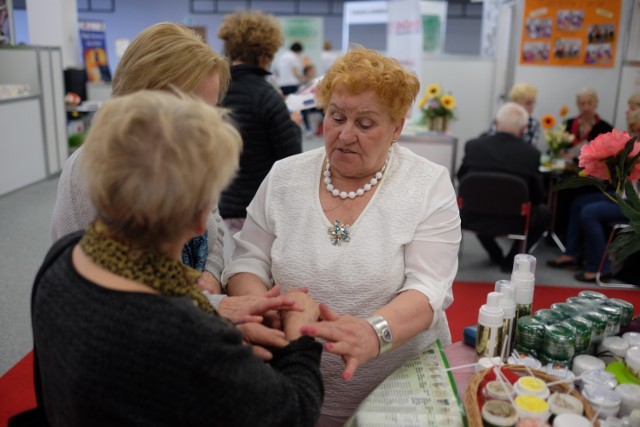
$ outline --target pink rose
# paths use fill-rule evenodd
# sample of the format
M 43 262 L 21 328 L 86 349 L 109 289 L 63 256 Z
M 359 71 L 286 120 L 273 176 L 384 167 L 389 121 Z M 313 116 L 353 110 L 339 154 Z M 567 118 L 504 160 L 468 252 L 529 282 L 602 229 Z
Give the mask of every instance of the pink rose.
M 610 180 L 608 168 L 606 164 L 606 160 L 616 156 L 623 150 L 626 143 L 632 137 L 626 132 L 621 132 L 614 128 L 611 132 L 602 134 L 583 146 L 579 158 L 579 166 L 584 169 L 585 174 L 591 176 L 607 180 Z M 630 179 L 633 180 L 640 178 L 640 163 L 636 162 L 630 173 Z M 634 148 L 630 154 L 630 158 L 640 152 L 640 145 L 635 144 Z

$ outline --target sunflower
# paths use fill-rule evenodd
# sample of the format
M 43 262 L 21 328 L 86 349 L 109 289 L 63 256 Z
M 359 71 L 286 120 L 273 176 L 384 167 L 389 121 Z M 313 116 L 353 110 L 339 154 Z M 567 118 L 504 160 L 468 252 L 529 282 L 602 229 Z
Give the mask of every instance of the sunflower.
M 435 97 L 439 95 L 441 91 L 441 89 L 439 85 L 434 83 L 429 85 L 426 90 L 426 94 L 427 94 L 431 97 Z
M 418 107 L 422 109 L 425 105 L 427 102 L 429 98 L 429 95 L 427 94 L 425 94 L 420 100 L 417 105 Z
M 555 118 L 551 115 L 546 115 L 542 117 L 541 123 L 542 127 L 546 129 L 550 129 L 554 127 L 556 122 Z
M 567 116 L 569 112 L 569 108 L 567 105 L 563 105 L 560 109 L 559 112 L 559 116 L 563 118 Z
M 441 99 L 441 104 L 445 109 L 450 110 L 450 111 L 454 109 L 456 103 L 455 98 L 450 95 L 443 95 Z

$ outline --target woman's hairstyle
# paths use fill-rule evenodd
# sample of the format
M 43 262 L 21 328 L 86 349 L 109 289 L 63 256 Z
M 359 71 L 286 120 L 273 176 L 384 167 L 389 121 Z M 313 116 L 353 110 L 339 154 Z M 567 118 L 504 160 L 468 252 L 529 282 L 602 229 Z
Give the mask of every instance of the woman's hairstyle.
M 194 91 L 205 78 L 212 74 L 217 74 L 220 82 L 219 100 L 223 99 L 228 87 L 230 79 L 229 65 L 226 59 L 217 54 L 192 30 L 179 24 L 165 22 L 153 25 L 142 31 L 133 41 L 126 50 L 117 67 L 112 84 L 112 96 L 118 96 L 125 95 L 143 89 L 166 89 L 172 86 L 189 93 Z
M 586 87 L 579 89 L 576 95 L 576 101 L 580 101 L 580 98 L 588 97 L 592 97 L 595 101 L 597 104 L 599 100 L 597 93 L 593 88 Z
M 348 92 L 357 95 L 372 90 L 380 101 L 388 108 L 391 117 L 393 121 L 403 118 L 415 99 L 420 89 L 420 83 L 415 74 L 406 70 L 394 59 L 384 56 L 377 51 L 357 46 L 335 61 L 317 87 L 316 97 L 319 107 L 325 109 L 328 105 L 332 92 L 344 84 Z
M 528 124 L 528 120 L 529 116 L 526 110 L 519 104 L 515 102 L 507 102 L 498 109 L 496 116 L 496 127 L 498 131 L 503 131 L 515 134 L 519 134 Z
M 627 119 L 627 125 L 629 133 L 633 136 L 636 136 L 640 138 L 640 110 L 633 110 L 629 115 Z
M 640 92 L 639 92 L 631 95 L 628 99 L 628 103 L 630 106 L 634 106 L 636 108 L 640 108 Z
M 218 32 L 218 36 L 224 43 L 224 54 L 231 59 L 255 65 L 260 65 L 260 59 L 265 56 L 270 62 L 277 51 L 283 43 L 283 35 L 279 21 L 272 15 L 263 13 L 259 11 L 242 11 L 225 16 Z
M 508 96 L 510 101 L 521 103 L 527 100 L 533 99 L 535 100 L 537 96 L 537 89 L 532 85 L 528 83 L 518 83 L 513 85 L 510 91 Z
M 203 101 L 180 93 L 144 90 L 106 101 L 97 112 L 83 146 L 83 153 L 79 160 L 80 170 L 98 217 L 106 223 L 116 236 L 131 241 L 152 245 L 173 240 L 188 229 L 205 209 L 209 209 L 238 168 L 241 138 L 236 128 L 225 120 L 225 110 L 210 106 Z

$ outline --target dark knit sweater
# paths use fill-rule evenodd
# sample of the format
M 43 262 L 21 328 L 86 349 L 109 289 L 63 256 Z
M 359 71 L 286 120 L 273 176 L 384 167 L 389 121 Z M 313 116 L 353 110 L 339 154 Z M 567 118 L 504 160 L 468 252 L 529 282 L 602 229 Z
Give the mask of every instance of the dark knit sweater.
M 45 409 L 52 426 L 313 426 L 318 416 L 323 396 L 323 388 L 319 367 L 321 345 L 307 336 L 276 352 L 269 367 L 254 355 L 250 347 L 242 344 L 241 334 L 221 319 L 196 308 L 189 297 L 173 297 L 109 290 L 85 279 L 78 274 L 71 262 L 71 247 L 68 247 L 43 275 L 32 303 L 32 317 L 35 346 L 41 374 Z
M 302 152 L 301 128 L 290 119 L 290 114 L 282 97 L 265 78 L 270 73 L 262 68 L 247 64 L 231 66 L 231 81 L 229 90 L 223 102 L 223 106 L 232 110 L 232 117 L 242 135 L 243 147 L 240 159 L 240 170 L 235 178 L 222 194 L 219 204 L 220 215 L 224 218 L 246 218 L 246 208 L 253 198 L 259 186 L 277 160 Z

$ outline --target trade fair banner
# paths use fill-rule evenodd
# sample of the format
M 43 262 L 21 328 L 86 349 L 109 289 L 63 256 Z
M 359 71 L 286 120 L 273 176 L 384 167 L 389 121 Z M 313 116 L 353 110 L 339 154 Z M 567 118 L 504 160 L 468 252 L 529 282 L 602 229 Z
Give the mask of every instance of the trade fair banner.
M 106 49 L 106 40 L 105 25 L 103 21 L 90 20 L 79 20 L 79 28 L 82 51 L 88 82 L 107 82 L 111 81 L 111 73 L 108 64 Z
M 587 1 L 565 0 L 525 0 L 524 15 L 522 31 L 520 65 L 578 66 L 589 67 L 614 67 L 621 7 L 621 0 L 591 0 Z
M 421 68 L 423 44 L 423 23 L 421 13 L 419 0 L 396 0 L 388 3 L 387 48 L 387 53 L 398 61 L 407 69 L 415 72 L 417 76 L 421 76 Z

